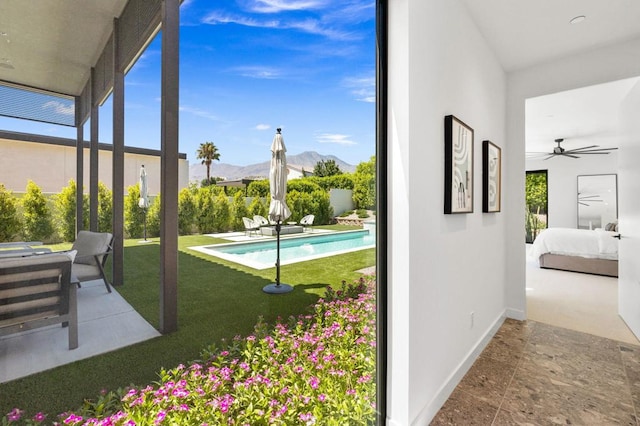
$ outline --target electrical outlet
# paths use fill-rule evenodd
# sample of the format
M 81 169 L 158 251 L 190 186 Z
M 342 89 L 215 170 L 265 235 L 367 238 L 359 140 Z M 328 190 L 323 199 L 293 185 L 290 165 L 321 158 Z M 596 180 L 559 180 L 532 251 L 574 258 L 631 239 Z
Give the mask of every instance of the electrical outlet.
M 473 328 L 474 326 L 474 317 L 475 313 L 472 311 L 470 314 L 470 327 Z

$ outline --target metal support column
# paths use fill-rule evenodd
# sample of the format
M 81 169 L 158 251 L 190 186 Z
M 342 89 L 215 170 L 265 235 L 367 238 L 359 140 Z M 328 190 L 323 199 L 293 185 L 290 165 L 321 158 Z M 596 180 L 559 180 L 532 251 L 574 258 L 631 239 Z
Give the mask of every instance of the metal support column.
M 84 172 L 84 129 L 80 119 L 81 103 L 81 97 L 75 97 L 76 121 L 76 128 L 77 132 L 76 145 L 76 234 L 83 229 L 83 190 L 84 184 L 83 180 Z
M 91 105 L 90 120 L 90 173 L 89 178 L 90 218 L 90 222 L 89 226 L 90 230 L 95 232 L 99 231 L 98 226 L 98 208 L 99 204 L 98 199 L 99 154 L 99 107 L 95 95 L 95 68 L 91 68 L 91 92 L 90 101 Z
M 177 291 L 178 269 L 178 178 L 179 174 L 178 161 L 179 85 L 179 14 L 180 0 L 162 0 L 162 81 L 161 124 L 161 190 L 162 202 L 161 206 L 160 251 L 161 258 L 160 285 L 160 332 L 166 334 L 177 330 Z
M 118 19 L 114 19 L 113 44 L 113 158 L 113 178 L 112 182 L 113 196 L 113 234 L 114 238 L 113 245 L 113 285 L 123 285 L 124 249 L 123 243 L 124 229 L 124 72 L 119 61 L 119 42 Z

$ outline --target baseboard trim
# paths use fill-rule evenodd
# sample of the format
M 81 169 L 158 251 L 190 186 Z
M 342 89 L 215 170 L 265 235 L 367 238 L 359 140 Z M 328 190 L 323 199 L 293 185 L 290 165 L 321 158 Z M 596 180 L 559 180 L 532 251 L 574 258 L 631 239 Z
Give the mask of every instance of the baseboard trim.
M 505 314 L 507 318 L 514 319 L 519 321 L 523 321 L 527 319 L 526 314 L 526 312 L 522 310 L 518 310 L 510 308 L 509 308 L 505 310 Z
M 439 390 L 429 404 L 425 406 L 411 423 L 411 425 L 418 426 L 430 424 L 430 423 L 447 400 L 456 387 L 468 371 L 502 325 L 506 317 L 514 318 L 508 314 L 506 309 L 496 319 L 493 324 L 484 334 L 468 354 Z

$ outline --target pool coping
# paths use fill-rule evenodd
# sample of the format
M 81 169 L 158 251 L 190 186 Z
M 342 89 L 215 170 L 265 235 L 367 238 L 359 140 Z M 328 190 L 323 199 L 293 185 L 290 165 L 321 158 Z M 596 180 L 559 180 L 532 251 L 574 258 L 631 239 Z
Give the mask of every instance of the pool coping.
M 237 255 L 221 252 L 209 248 L 213 246 L 220 247 L 250 245 L 260 243 L 275 242 L 275 238 L 271 239 L 264 239 L 216 244 L 211 244 L 188 247 L 187 248 L 203 254 L 228 261 L 257 270 L 263 270 L 271 268 L 275 268 L 275 264 L 266 264 L 262 262 L 244 260 L 243 262 L 239 262 Z M 377 247 L 374 245 L 341 250 L 334 252 L 311 255 L 289 260 L 281 260 L 280 264 L 281 266 L 349 253 Z M 296 234 L 292 234 L 285 236 L 281 236 L 281 240 L 285 239 L 288 240 L 325 236 L 335 234 L 362 233 L 364 229 L 357 230 L 337 231 L 329 233 L 320 233 L 313 235 L 313 233 Z

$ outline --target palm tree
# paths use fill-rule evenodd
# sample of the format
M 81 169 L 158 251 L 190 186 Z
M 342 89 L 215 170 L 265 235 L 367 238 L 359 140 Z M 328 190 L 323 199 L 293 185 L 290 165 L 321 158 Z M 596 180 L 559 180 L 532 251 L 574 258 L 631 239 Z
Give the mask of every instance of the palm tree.
M 220 160 L 220 154 L 217 148 L 213 142 L 206 141 L 208 142 L 201 143 L 197 151 L 197 159 L 202 159 L 201 165 L 202 164 L 206 165 L 207 175 L 207 182 L 210 183 L 210 167 L 213 160 Z

